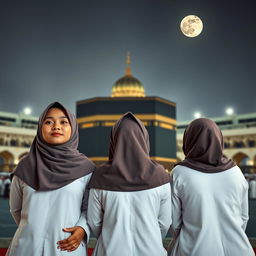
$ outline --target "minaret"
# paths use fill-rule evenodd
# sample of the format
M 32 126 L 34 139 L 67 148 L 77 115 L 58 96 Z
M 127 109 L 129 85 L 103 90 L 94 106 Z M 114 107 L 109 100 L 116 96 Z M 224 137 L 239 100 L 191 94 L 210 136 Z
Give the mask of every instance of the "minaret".
M 130 52 L 127 52 L 126 63 L 127 66 L 125 71 L 125 75 L 128 76 L 132 76 L 131 71 L 131 67 L 130 66 L 131 62 L 130 57 Z

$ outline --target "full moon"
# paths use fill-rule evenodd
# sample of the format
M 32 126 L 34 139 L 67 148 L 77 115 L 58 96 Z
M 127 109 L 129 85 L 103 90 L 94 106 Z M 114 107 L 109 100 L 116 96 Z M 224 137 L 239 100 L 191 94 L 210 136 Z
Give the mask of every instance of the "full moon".
M 202 32 L 203 28 L 203 24 L 200 18 L 194 15 L 189 15 L 185 17 L 184 17 L 181 22 L 180 24 L 180 28 L 183 34 L 188 37 L 195 37 L 199 35 Z

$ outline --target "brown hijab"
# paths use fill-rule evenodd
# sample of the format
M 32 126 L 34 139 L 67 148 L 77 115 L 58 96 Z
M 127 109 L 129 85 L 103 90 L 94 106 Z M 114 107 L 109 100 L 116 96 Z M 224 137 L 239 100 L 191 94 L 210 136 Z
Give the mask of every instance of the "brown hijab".
M 95 188 L 114 191 L 137 191 L 149 189 L 168 183 L 170 180 L 170 176 L 165 171 L 164 167 L 149 158 L 149 151 L 150 149 L 148 132 L 142 122 L 135 117 L 132 113 L 128 112 L 116 122 L 112 129 L 110 138 L 109 155 L 109 161 L 97 168 L 93 175 L 90 185 L 90 188 Z
M 223 136 L 220 129 L 214 121 L 204 118 L 200 118 L 191 122 L 184 132 L 183 141 L 183 151 L 185 155 L 185 160 L 181 161 L 176 165 L 181 165 L 186 166 L 195 170 L 207 173 L 215 173 L 227 170 L 235 166 L 234 161 L 223 156 Z
M 28 185 L 38 191 L 47 191 L 60 188 L 72 182 L 77 179 L 94 171 L 95 165 L 84 155 L 77 150 L 78 144 L 78 127 L 75 116 L 61 104 L 57 102 L 54 102 L 47 107 L 41 115 L 39 119 L 37 133 L 31 146 L 29 154 L 20 161 L 13 174 L 17 176 Z M 65 112 L 69 120 L 72 130 L 71 138 L 65 143 L 57 145 L 47 144 L 43 139 L 41 130 L 46 114 L 50 108 L 58 108 Z

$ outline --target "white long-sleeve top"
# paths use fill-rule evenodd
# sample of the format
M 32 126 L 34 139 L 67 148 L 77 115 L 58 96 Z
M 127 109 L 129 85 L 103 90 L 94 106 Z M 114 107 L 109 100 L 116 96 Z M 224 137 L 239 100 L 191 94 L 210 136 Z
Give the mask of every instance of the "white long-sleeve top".
M 70 236 L 72 234 L 62 231 L 63 228 L 81 226 L 85 231 L 89 240 L 90 230 L 87 224 L 87 210 L 89 190 L 86 188 L 92 174 L 90 174 L 76 180 L 69 184 L 61 188 L 50 191 L 36 191 L 16 176 L 15 175 L 12 181 L 10 195 L 10 211 L 18 227 L 8 250 L 6 256 L 63 256 L 65 255 L 86 256 L 86 241 L 82 241 L 79 247 L 74 252 L 60 251 L 57 247 L 57 242 Z
M 162 240 L 166 235 L 171 223 L 171 198 L 170 183 L 154 188 L 142 191 L 130 192 L 118 192 L 95 189 L 90 190 L 88 209 L 88 222 L 93 232 L 98 240 L 93 255 L 98 256 L 166 256 L 167 252 L 163 247 Z
M 169 245 L 169 256 L 254 256 L 254 252 L 246 235 L 245 230 L 248 219 L 248 185 L 240 169 L 236 166 L 228 170 L 222 172 L 209 174 L 194 170 L 187 167 L 178 165 L 173 169 L 171 185 L 172 187 L 172 212 L 173 220 L 171 228 L 175 240 Z

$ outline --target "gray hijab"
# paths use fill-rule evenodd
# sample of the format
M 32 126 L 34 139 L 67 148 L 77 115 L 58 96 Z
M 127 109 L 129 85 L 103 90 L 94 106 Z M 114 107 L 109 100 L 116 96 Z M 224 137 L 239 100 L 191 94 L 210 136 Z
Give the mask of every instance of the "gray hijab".
M 14 171 L 13 175 L 16 175 L 28 185 L 38 191 L 47 191 L 60 188 L 72 182 L 77 179 L 94 171 L 95 165 L 84 155 L 77 150 L 78 144 L 78 127 L 75 116 L 61 104 L 57 102 L 54 102 L 47 107 L 41 115 L 39 119 L 37 133 L 31 146 L 30 151 L 19 163 Z M 56 145 L 48 144 L 43 140 L 41 129 L 48 110 L 52 108 L 58 108 L 65 112 L 72 128 L 71 138 L 65 143 Z
M 110 138 L 109 155 L 109 161 L 98 167 L 94 173 L 90 183 L 90 188 L 95 188 L 113 191 L 137 191 L 149 189 L 168 183 L 170 180 L 170 175 L 166 173 L 164 167 L 156 162 L 151 160 L 149 156 L 149 151 L 150 149 L 148 132 L 142 122 L 135 117 L 132 113 L 128 112 L 116 122 L 112 129 Z
M 184 133 L 183 140 L 183 151 L 186 159 L 175 165 L 181 165 L 186 166 L 195 170 L 207 173 L 215 173 L 224 171 L 231 168 L 235 166 L 233 160 L 226 158 L 223 154 L 223 136 L 220 129 L 215 122 L 209 119 L 203 118 L 193 120 L 186 129 Z

